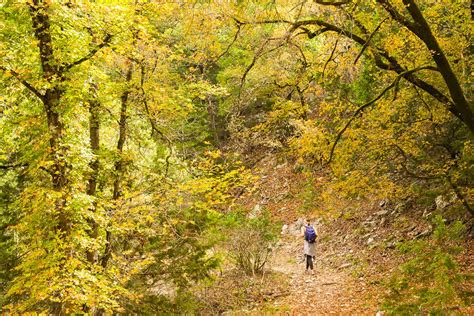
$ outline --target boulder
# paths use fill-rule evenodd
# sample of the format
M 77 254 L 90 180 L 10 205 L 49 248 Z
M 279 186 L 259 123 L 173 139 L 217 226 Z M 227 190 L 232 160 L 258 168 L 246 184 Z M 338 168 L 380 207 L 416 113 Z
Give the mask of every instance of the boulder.
M 436 209 L 441 211 L 445 209 L 446 207 L 450 205 L 450 202 L 442 195 L 440 195 L 435 198 Z
M 282 235 L 288 234 L 288 230 L 289 226 L 286 224 L 285 223 L 282 227 L 281 232 Z
M 301 230 L 301 228 L 304 224 L 304 222 L 305 222 L 303 218 L 299 218 L 298 220 L 291 224 L 289 226 L 288 230 L 289 234 L 294 235 L 299 235 Z

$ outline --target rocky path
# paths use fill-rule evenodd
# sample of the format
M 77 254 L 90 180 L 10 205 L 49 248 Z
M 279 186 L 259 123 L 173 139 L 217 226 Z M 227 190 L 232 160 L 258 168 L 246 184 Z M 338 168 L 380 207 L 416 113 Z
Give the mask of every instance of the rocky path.
M 289 310 L 290 314 L 303 315 L 375 315 L 378 309 L 376 299 L 370 295 L 369 287 L 362 281 L 351 276 L 350 271 L 343 269 L 337 269 L 330 267 L 321 260 L 316 259 L 314 275 L 304 273 L 305 263 L 301 254 L 302 243 L 301 238 L 290 235 L 281 240 L 276 250 L 272 264 L 272 270 L 287 275 L 289 282 L 288 295 L 277 298 L 272 304 L 275 308 L 281 307 L 282 311 Z

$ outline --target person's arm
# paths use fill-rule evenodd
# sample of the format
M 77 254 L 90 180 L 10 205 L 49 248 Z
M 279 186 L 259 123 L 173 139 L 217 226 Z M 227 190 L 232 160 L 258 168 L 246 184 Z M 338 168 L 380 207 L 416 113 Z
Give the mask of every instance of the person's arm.
M 304 237 L 305 231 L 305 229 L 304 225 L 301 227 L 300 234 L 301 232 L 300 236 L 303 237 Z

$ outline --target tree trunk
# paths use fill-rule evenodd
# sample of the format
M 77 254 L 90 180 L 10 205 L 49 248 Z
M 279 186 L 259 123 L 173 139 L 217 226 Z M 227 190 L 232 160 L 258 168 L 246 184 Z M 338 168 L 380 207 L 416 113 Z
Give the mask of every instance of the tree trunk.
M 431 53 L 434 60 L 447 86 L 454 104 L 455 111 L 464 123 L 469 127 L 470 131 L 474 134 L 474 112 L 470 105 L 466 99 L 457 77 L 453 71 L 449 62 L 432 32 L 430 27 L 416 4 L 414 0 L 402 0 L 414 21 L 415 25 L 415 33 L 425 44 Z
M 47 119 L 47 123 L 49 135 L 49 149 L 48 151 L 49 159 L 52 163 L 49 172 L 51 179 L 52 188 L 60 194 L 55 203 L 57 224 L 55 228 L 61 235 L 62 239 L 68 232 L 72 226 L 71 221 L 64 209 L 66 202 L 66 191 L 68 184 L 68 180 L 67 176 L 68 166 L 65 158 L 67 157 L 67 148 L 62 144 L 65 132 L 64 125 L 61 120 L 59 108 L 60 108 L 63 94 L 63 90 L 60 86 L 64 79 L 54 55 L 51 32 L 50 21 L 48 13 L 50 2 L 48 1 L 33 0 L 29 5 L 35 39 L 36 39 L 40 54 L 40 61 L 43 79 L 49 83 L 49 86 L 41 99 Z M 57 301 L 51 304 L 51 313 L 60 315 L 64 313 L 64 305 L 60 298 L 56 297 Z
M 92 84 L 91 91 L 92 98 L 89 102 L 89 111 L 90 115 L 89 119 L 90 135 L 90 146 L 94 157 L 89 165 L 91 172 L 90 177 L 88 181 L 87 194 L 94 197 L 96 193 L 99 168 L 99 159 L 98 154 L 100 143 L 100 127 L 99 112 L 100 104 L 97 99 L 96 87 Z M 97 239 L 98 235 L 98 225 L 94 219 L 90 218 L 88 221 L 90 228 L 89 233 L 90 238 Z M 97 251 L 89 251 L 87 253 L 87 260 L 91 263 L 96 263 L 98 259 L 98 255 Z M 94 200 L 90 210 L 92 212 L 96 211 L 97 204 Z
M 115 204 L 122 195 L 122 184 L 124 167 L 124 163 L 122 155 L 124 146 L 127 136 L 127 131 L 128 117 L 127 113 L 128 103 L 128 99 L 131 92 L 131 88 L 127 86 L 121 97 L 121 107 L 119 123 L 119 138 L 117 144 L 117 152 L 119 156 L 114 165 L 114 169 L 115 177 L 113 185 L 113 197 Z M 106 235 L 106 247 L 101 262 L 102 266 L 105 268 L 111 256 L 112 246 L 112 232 L 107 228 Z M 126 76 L 126 85 L 130 84 L 133 72 L 133 64 L 130 62 Z
M 48 14 L 49 2 L 45 2 L 38 0 L 34 0 L 30 6 L 30 12 L 35 36 L 40 53 L 40 58 L 41 66 L 43 71 L 42 75 L 44 79 L 50 83 L 50 88 L 47 89 L 42 100 L 47 119 L 50 145 L 49 152 L 49 157 L 53 163 L 49 171 L 52 182 L 52 187 L 57 191 L 62 193 L 67 186 L 68 182 L 67 175 L 66 148 L 61 144 L 64 136 L 64 126 L 61 120 L 59 112 L 63 91 L 58 85 L 64 81 L 64 76 L 59 70 L 58 63 L 54 56 L 53 46 L 51 34 L 50 21 Z M 56 207 L 58 212 L 58 224 L 57 229 L 61 231 L 67 231 L 70 227 L 69 221 L 63 210 L 65 203 L 65 198 L 61 196 L 56 203 Z

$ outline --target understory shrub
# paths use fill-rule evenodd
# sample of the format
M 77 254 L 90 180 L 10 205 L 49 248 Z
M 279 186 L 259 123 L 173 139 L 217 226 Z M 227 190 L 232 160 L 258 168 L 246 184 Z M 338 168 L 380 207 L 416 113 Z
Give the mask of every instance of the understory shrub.
M 234 225 L 229 229 L 226 243 L 229 255 L 236 267 L 244 272 L 245 274 L 254 276 L 263 272 L 272 250 L 273 245 L 276 241 L 277 237 L 277 225 L 271 221 L 268 214 L 266 213 L 254 218 L 249 218 L 241 214 L 234 215 Z
M 463 283 L 465 279 L 460 270 L 455 256 L 461 252 L 463 248 L 458 245 L 464 230 L 464 225 L 459 221 L 447 226 L 441 216 L 437 216 L 434 220 L 435 228 L 431 239 L 410 241 L 399 245 L 398 249 L 409 258 L 393 275 L 388 283 L 389 294 L 384 303 L 384 310 L 391 314 L 404 314 L 408 315 L 419 314 L 442 315 L 455 312 L 464 304 L 463 297 Z

